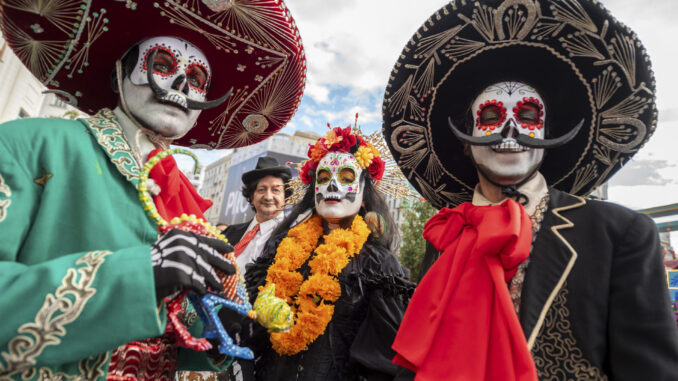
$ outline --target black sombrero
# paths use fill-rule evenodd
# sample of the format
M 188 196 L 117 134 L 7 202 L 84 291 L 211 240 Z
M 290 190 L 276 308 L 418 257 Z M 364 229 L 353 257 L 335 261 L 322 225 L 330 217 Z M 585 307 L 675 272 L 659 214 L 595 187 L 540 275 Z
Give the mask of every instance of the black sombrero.
M 462 144 L 453 134 L 448 125 L 448 116 L 460 127 L 470 118 L 469 108 L 472 101 L 486 86 L 503 81 L 520 81 L 535 87 L 543 98 L 547 108 L 546 133 L 552 138 L 562 136 L 584 119 L 583 126 L 574 139 L 564 146 L 547 150 L 540 172 L 544 175 L 549 185 L 572 194 L 585 195 L 606 181 L 630 159 L 649 138 L 656 127 L 655 83 L 648 56 L 641 43 L 632 31 L 612 17 L 600 3 L 594 0 L 487 0 L 483 1 L 452 1 L 433 14 L 408 42 L 395 65 L 386 90 L 383 106 L 383 134 L 397 163 L 415 188 L 436 207 L 452 207 L 471 198 L 477 179 L 476 171 Z

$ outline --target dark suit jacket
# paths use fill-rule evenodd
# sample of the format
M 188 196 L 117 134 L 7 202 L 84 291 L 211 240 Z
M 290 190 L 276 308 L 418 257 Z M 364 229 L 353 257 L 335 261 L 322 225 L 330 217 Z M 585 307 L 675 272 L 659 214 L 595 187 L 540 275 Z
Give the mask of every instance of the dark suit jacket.
M 612 203 L 582 199 L 550 188 L 549 208 L 533 246 L 522 292 L 519 318 L 538 370 L 540 380 L 583 379 L 640 380 L 678 380 L 678 329 L 670 305 L 658 234 L 654 223 L 649 217 Z M 434 250 L 427 250 L 425 262 L 430 267 L 438 253 Z
M 226 237 L 229 243 L 234 246 L 240 241 L 246 232 L 247 229 L 252 220 L 251 220 L 244 223 L 232 225 L 228 227 L 222 232 Z

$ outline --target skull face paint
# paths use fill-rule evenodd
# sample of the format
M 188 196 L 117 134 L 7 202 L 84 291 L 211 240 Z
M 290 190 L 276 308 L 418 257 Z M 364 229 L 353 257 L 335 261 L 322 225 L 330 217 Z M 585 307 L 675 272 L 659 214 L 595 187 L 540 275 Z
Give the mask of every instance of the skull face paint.
M 473 137 L 501 134 L 503 138 L 500 144 L 489 146 L 471 146 L 471 153 L 475 162 L 489 179 L 501 185 L 516 184 L 532 173 L 539 165 L 543 158 L 543 149 L 530 148 L 520 145 L 515 138 L 520 134 L 524 134 L 536 139 L 544 140 L 545 128 L 544 123 L 546 111 L 543 100 L 534 88 L 519 82 L 501 82 L 488 87 L 476 98 L 472 105 L 474 120 Z
M 157 37 L 146 40 L 139 45 L 139 55 L 136 66 L 130 75 L 133 84 L 138 85 L 148 84 L 147 74 L 148 66 L 152 68 L 155 80 L 158 85 L 169 92 L 170 96 L 167 101 L 187 108 L 186 98 L 202 101 L 206 100 L 206 91 L 211 75 L 210 67 L 206 57 L 198 48 L 186 41 L 171 37 Z M 156 51 L 153 64 L 147 61 L 153 51 Z
M 330 152 L 323 157 L 318 164 L 316 172 L 315 195 L 315 205 L 317 213 L 325 219 L 333 220 L 346 218 L 357 214 L 361 206 L 363 198 L 363 184 L 359 181 L 363 170 L 351 154 Z
M 183 135 L 194 125 L 201 111 L 188 109 L 188 100 L 205 101 L 207 90 L 211 76 L 211 70 L 205 55 L 197 48 L 188 42 L 177 38 L 164 36 L 148 39 L 139 44 L 139 56 L 133 71 L 123 82 L 123 93 L 130 112 L 148 128 L 166 137 L 174 137 Z M 161 89 L 168 93 L 160 99 L 155 96 L 149 85 L 147 70 L 151 69 L 154 81 Z M 152 52 L 155 52 L 152 62 L 148 62 Z

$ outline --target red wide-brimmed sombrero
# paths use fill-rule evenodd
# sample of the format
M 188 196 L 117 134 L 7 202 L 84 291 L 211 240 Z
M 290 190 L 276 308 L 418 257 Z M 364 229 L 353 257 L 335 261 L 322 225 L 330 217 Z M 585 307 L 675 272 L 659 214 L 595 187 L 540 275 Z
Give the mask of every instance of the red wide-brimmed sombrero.
M 298 31 L 290 13 L 281 0 L 184 0 L 180 1 L 120 0 L 58 0 L 46 1 L 0 0 L 0 27 L 9 45 L 31 72 L 47 87 L 77 101 L 77 107 L 89 115 L 104 107 L 114 108 L 119 98 L 110 88 L 110 75 L 116 63 L 131 46 L 145 39 L 158 36 L 171 36 L 186 39 L 204 52 L 213 70 L 208 100 L 219 97 L 233 87 L 233 95 L 222 105 L 202 112 L 197 126 L 174 144 L 198 148 L 234 148 L 256 143 L 275 133 L 287 123 L 296 110 L 303 91 L 305 80 L 305 55 Z
M 397 163 L 415 188 L 436 207 L 453 207 L 471 198 L 478 179 L 475 167 L 448 125 L 448 117 L 459 127 L 471 121 L 470 104 L 482 90 L 495 83 L 506 81 L 519 81 L 534 87 L 543 98 L 547 109 L 546 132 L 549 138 L 562 137 L 583 120 L 583 124 L 573 140 L 563 146 L 547 150 L 540 170 L 549 185 L 572 194 L 585 195 L 606 181 L 626 163 L 650 137 L 656 127 L 655 82 L 648 55 L 634 32 L 618 21 L 596 0 L 485 0 L 481 1 L 451 1 L 433 14 L 407 43 L 392 71 L 383 103 L 383 133 Z

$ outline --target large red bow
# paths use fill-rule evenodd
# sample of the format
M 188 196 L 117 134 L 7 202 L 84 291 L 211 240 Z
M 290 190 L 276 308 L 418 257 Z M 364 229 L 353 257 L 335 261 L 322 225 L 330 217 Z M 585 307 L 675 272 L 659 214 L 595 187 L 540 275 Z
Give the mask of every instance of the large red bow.
M 521 206 L 513 200 L 507 200 L 499 206 L 475 206 L 470 203 L 464 203 L 453 209 L 444 208 L 425 224 L 424 237 L 443 253 L 419 284 L 411 300 L 393 345 L 396 355 L 393 361 L 416 372 L 416 380 L 468 380 L 537 381 L 536 368 L 528 349 L 526 340 L 514 309 L 507 285 L 521 263 L 529 256 L 532 235 L 530 218 Z
M 159 195 L 154 196 L 154 202 L 159 213 L 163 218 L 169 222 L 172 218 L 177 217 L 184 213 L 188 215 L 194 214 L 196 217 L 201 218 L 206 221 L 203 212 L 212 206 L 212 202 L 201 197 L 187 178 L 178 168 L 175 160 L 171 155 L 162 160 L 150 170 L 150 176 L 159 187 L 161 191 Z M 155 149 L 149 153 L 148 159 L 156 155 L 162 149 Z

